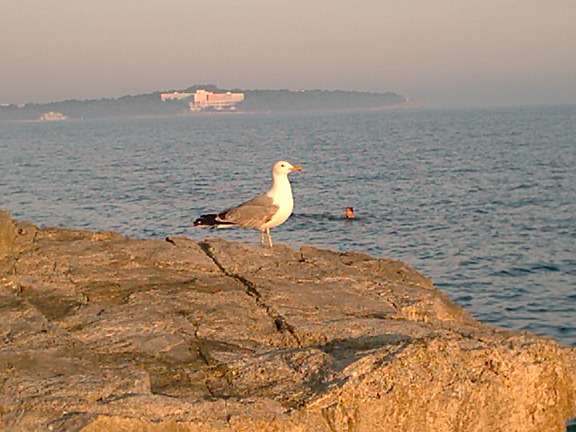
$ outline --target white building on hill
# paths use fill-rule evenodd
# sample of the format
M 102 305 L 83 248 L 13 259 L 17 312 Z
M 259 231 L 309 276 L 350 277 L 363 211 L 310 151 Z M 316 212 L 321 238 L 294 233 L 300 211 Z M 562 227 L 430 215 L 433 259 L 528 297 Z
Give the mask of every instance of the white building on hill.
M 218 110 L 232 110 L 236 109 L 235 105 L 244 100 L 244 93 L 234 93 L 230 92 L 222 93 L 216 93 L 204 90 L 197 90 L 194 95 L 194 101 L 189 103 L 191 111 L 198 111 L 208 109 L 210 108 Z
M 173 92 L 169 93 L 161 93 L 161 99 L 163 103 L 167 100 L 179 100 L 187 98 L 192 96 L 192 93 L 184 92 Z

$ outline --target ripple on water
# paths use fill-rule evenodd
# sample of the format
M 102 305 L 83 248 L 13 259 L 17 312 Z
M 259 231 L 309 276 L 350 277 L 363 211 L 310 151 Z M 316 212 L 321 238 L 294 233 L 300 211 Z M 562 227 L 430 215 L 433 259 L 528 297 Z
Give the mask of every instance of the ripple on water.
M 291 176 L 296 204 L 294 217 L 273 231 L 274 241 L 298 248 L 302 243 L 342 251 L 355 250 L 409 262 L 481 321 L 507 328 L 526 328 L 576 346 L 576 262 L 574 258 L 576 199 L 576 154 L 573 149 L 576 132 L 576 107 L 515 110 L 421 111 L 284 115 L 195 116 L 164 119 L 130 119 L 68 122 L 66 127 L 47 124 L 2 124 L 1 135 L 3 169 L 0 190 L 2 205 L 16 217 L 49 226 L 118 231 L 136 238 L 187 235 L 197 240 L 214 235 L 241 241 L 258 242 L 257 232 L 238 230 L 208 231 L 191 227 L 193 219 L 203 212 L 227 208 L 265 189 L 270 181 L 268 166 L 281 157 L 304 166 L 304 172 Z M 346 222 L 341 216 L 345 206 L 354 206 L 358 219 Z

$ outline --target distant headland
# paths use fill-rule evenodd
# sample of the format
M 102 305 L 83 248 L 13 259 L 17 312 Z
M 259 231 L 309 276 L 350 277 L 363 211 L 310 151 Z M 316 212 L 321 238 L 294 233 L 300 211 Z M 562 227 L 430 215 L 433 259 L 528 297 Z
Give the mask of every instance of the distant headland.
M 257 90 L 221 89 L 214 85 L 195 85 L 186 89 L 162 91 L 132 96 L 125 96 L 115 99 L 69 100 L 39 104 L 35 103 L 0 105 L 0 120 L 61 120 L 88 118 L 195 115 L 199 112 L 294 112 L 355 110 L 401 108 L 413 108 L 419 106 L 405 97 L 393 92 L 380 93 L 334 90 Z

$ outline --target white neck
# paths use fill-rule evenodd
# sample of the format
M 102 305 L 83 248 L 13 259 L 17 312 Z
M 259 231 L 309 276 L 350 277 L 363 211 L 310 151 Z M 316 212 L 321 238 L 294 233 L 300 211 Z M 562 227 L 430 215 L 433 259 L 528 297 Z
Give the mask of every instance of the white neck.
M 288 199 L 292 202 L 292 192 L 290 183 L 287 175 L 276 175 L 273 179 L 273 183 L 272 187 L 267 194 L 269 196 L 273 198 L 275 203 L 277 203 L 277 199 L 281 196 L 286 197 L 283 199 Z

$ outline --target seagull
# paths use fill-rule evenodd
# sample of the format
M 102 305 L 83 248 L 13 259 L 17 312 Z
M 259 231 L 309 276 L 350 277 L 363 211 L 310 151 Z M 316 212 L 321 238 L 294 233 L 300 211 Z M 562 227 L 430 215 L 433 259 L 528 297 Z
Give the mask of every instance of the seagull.
M 272 177 L 273 181 L 271 189 L 267 192 L 258 196 L 235 207 L 229 208 L 218 213 L 204 214 L 194 221 L 193 226 L 206 226 L 215 227 L 236 225 L 240 227 L 260 230 L 260 242 L 264 245 L 264 232 L 267 235 L 269 246 L 273 247 L 270 229 L 284 223 L 292 213 L 294 205 L 292 191 L 288 176 L 293 171 L 302 171 L 301 167 L 292 165 L 285 161 L 277 161 L 272 168 Z

